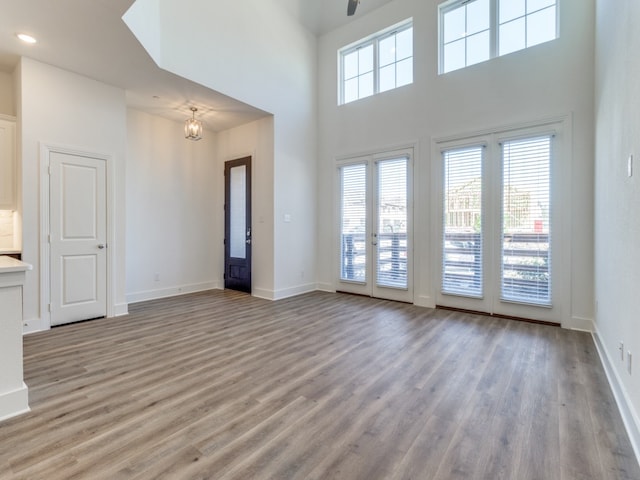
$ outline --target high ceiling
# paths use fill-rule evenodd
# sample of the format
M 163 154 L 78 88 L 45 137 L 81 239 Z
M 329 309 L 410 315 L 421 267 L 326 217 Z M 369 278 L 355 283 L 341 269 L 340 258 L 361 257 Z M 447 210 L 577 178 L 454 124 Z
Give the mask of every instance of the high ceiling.
M 28 57 L 125 89 L 129 106 L 180 122 L 190 115 L 189 106 L 198 106 L 200 117 L 210 130 L 221 131 L 265 116 L 264 112 L 162 70 L 156 66 L 120 18 L 135 0 L 0 0 L 0 71 L 12 72 L 20 56 Z M 392 0 L 362 0 L 355 17 L 346 17 L 346 0 L 277 0 L 308 29 L 318 35 L 336 28 Z M 16 38 L 17 31 L 34 35 L 39 41 L 34 45 L 26 45 Z

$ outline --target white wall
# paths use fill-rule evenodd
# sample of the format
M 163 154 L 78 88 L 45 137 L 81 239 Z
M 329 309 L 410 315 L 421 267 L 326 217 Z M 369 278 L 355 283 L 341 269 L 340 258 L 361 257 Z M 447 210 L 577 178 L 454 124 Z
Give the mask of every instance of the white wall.
M 14 84 L 14 80 L 11 73 L 0 71 L 0 114 L 15 116 L 16 114 Z
M 596 338 L 604 354 L 614 388 L 617 394 L 638 455 L 640 456 L 640 355 L 640 249 L 637 242 L 640 237 L 640 216 L 637 209 L 640 204 L 640 95 L 640 33 L 637 28 L 640 17 L 640 3 L 636 0 L 597 0 L 595 110 L 596 114 L 595 229 L 595 298 L 597 302 L 596 325 Z M 631 178 L 627 175 L 628 155 L 634 155 L 635 169 Z M 626 367 L 628 350 L 632 352 L 634 364 L 630 374 Z M 619 341 L 624 343 L 624 360 L 620 356 Z
M 176 2 L 165 0 L 144 0 L 136 8 L 149 8 L 150 16 L 137 12 L 128 19 L 130 26 L 148 46 L 160 67 L 273 114 L 273 177 L 256 177 L 256 189 L 263 195 L 258 199 L 270 212 L 264 221 L 273 225 L 269 253 L 274 259 L 271 280 L 263 285 L 261 294 L 270 298 L 279 298 L 315 288 L 316 206 L 316 37 L 306 30 L 276 0 L 250 0 L 239 2 L 192 0 L 188 9 Z M 154 29 L 144 23 L 150 18 L 159 18 L 162 27 Z M 284 223 L 284 214 L 289 214 L 292 222 Z M 260 264 L 271 262 L 264 258 L 256 258 Z M 184 55 L 194 50 L 194 44 L 199 55 Z M 150 36 L 143 32 L 157 32 Z
M 431 206 L 436 199 L 430 187 L 431 164 L 441 159 L 432 157 L 432 139 L 446 136 L 453 136 L 559 116 L 569 116 L 573 123 L 573 158 L 563 158 L 562 162 L 573 162 L 571 200 L 573 208 L 572 215 L 561 220 L 570 229 L 572 276 L 561 321 L 565 326 L 590 328 L 593 315 L 593 242 L 592 238 L 593 132 L 593 38 L 594 0 L 563 0 L 560 4 L 560 39 L 443 75 L 437 75 L 438 0 L 396 0 L 344 27 L 324 35 L 319 41 L 319 153 L 318 190 L 323 193 L 319 207 L 318 274 L 320 284 L 328 288 L 334 284 L 333 198 L 325 192 L 332 192 L 336 157 L 388 149 L 395 146 L 416 144 L 418 148 L 415 160 L 417 183 L 414 195 L 417 264 L 415 297 L 420 304 L 433 305 L 435 293 L 434 270 L 438 257 L 433 257 L 430 234 L 439 218 L 430 218 Z M 414 20 L 414 84 L 341 106 L 337 106 L 337 49 L 410 17 Z
M 274 265 L 273 242 L 273 206 L 272 202 L 263 200 L 271 196 L 273 182 L 273 117 L 266 117 L 254 122 L 222 132 L 218 133 L 217 152 L 218 164 L 216 168 L 216 205 L 214 211 L 217 218 L 217 237 L 215 245 L 219 246 L 216 267 L 219 283 L 223 284 L 224 260 L 223 240 L 224 236 L 224 216 L 223 212 L 224 200 L 224 162 L 248 156 L 252 157 L 252 294 L 264 298 L 272 298 L 272 292 Z
M 40 222 L 41 218 L 40 197 L 40 182 L 46 180 L 40 177 L 40 149 L 42 144 L 67 147 L 111 156 L 114 191 L 110 192 L 112 198 L 108 207 L 115 219 L 114 231 L 115 241 L 110 246 L 111 253 L 114 257 L 112 282 L 114 314 L 126 313 L 125 284 L 125 175 L 126 119 L 125 91 L 27 58 L 22 58 L 17 74 L 18 84 L 18 117 L 22 132 L 19 142 L 21 153 L 21 204 L 22 244 L 23 260 L 33 265 L 33 270 L 28 273 L 24 291 L 24 315 L 28 331 L 48 328 L 40 298 L 41 263 L 40 256 Z
M 217 140 L 215 132 L 205 131 L 202 140 L 195 142 L 184 139 L 184 125 L 135 110 L 127 109 L 126 241 L 127 301 L 134 302 L 220 287 L 217 261 L 222 245 L 220 239 L 218 198 L 221 194 L 216 157 Z

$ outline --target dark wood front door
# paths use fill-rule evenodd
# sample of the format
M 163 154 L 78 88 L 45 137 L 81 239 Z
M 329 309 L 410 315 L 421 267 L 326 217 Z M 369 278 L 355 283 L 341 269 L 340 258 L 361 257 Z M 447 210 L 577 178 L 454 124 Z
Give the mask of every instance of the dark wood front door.
M 252 226 L 251 221 L 251 156 L 239 159 L 225 162 L 225 288 L 251 293 Z

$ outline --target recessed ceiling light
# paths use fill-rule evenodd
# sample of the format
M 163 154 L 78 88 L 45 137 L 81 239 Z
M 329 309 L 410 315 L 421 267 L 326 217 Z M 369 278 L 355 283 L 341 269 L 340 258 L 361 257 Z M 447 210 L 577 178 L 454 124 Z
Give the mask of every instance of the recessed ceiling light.
M 27 34 L 22 33 L 18 33 L 17 36 L 19 39 L 26 43 L 33 44 L 37 42 L 37 41 L 34 37 Z

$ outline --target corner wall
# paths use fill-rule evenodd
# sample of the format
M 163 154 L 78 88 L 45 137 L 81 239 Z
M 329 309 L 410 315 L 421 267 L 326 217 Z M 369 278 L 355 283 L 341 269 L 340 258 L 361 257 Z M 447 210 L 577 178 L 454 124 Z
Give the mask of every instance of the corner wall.
M 273 225 L 273 203 L 264 200 L 271 195 L 274 175 L 273 166 L 274 149 L 273 145 L 274 129 L 274 117 L 265 118 L 219 133 L 217 147 L 217 163 L 215 175 L 216 201 L 214 210 L 217 224 L 215 245 L 219 253 L 215 270 L 218 274 L 218 282 L 223 285 L 224 259 L 223 241 L 224 237 L 224 162 L 250 156 L 252 159 L 252 294 L 262 298 L 272 299 L 274 263 L 273 240 L 274 236 Z
M 640 204 L 640 99 L 640 56 L 640 33 L 637 27 L 640 20 L 640 3 L 636 0 L 597 0 L 595 110 L 596 117 L 595 174 L 595 298 L 597 305 L 595 336 L 634 446 L 637 455 L 640 459 L 640 252 L 638 242 L 640 235 L 640 216 L 637 209 Z M 631 154 L 634 158 L 633 176 L 628 177 L 628 159 Z M 632 355 L 632 368 L 628 371 L 629 351 Z M 623 351 L 618 349 L 623 342 Z
M 14 80 L 12 74 L 0 71 L 0 114 L 12 116 L 16 115 L 14 85 Z
M 41 220 L 40 187 L 41 179 L 40 164 L 40 149 L 43 144 L 60 146 L 109 155 L 113 158 L 114 190 L 108 209 L 115 209 L 115 245 L 110 245 L 115 265 L 112 278 L 114 315 L 126 313 L 125 282 L 125 177 L 126 121 L 125 91 L 61 69 L 22 57 L 16 77 L 19 84 L 17 89 L 18 119 L 20 130 L 18 145 L 21 170 L 20 177 L 21 203 L 19 207 L 22 230 L 22 244 L 23 260 L 33 266 L 33 270 L 27 273 L 24 289 L 24 315 L 26 332 L 50 328 L 43 315 L 46 307 L 41 301 L 41 276 L 40 245 L 42 240 L 40 225 Z
M 315 36 L 303 28 L 277 0 L 247 0 L 240 2 L 193 0 L 187 10 L 181 4 L 167 0 L 145 0 L 135 5 L 136 14 L 127 18 L 129 26 L 152 54 L 159 67 L 208 87 L 273 115 L 273 152 L 271 176 L 257 177 L 254 186 L 260 194 L 259 202 L 264 208 L 265 232 L 271 231 L 271 238 L 263 238 L 263 252 L 269 252 L 270 259 L 260 259 L 259 263 L 271 264 L 270 280 L 260 279 L 261 296 L 274 299 L 316 289 L 316 160 L 317 156 L 316 129 L 317 42 Z M 207 53 L 196 57 L 183 53 L 193 50 L 193 45 L 198 45 Z M 161 26 L 153 29 L 144 23 L 155 17 Z M 147 34 L 151 31 L 159 32 L 159 36 Z M 148 10 L 149 16 L 139 9 Z
M 126 240 L 127 301 L 130 303 L 221 287 L 218 276 L 219 237 L 217 200 L 220 194 L 216 154 L 217 134 L 205 130 L 203 139 L 197 142 L 186 140 L 183 135 L 184 125 L 129 108 L 127 112 L 127 167 L 126 190 L 127 199 Z

